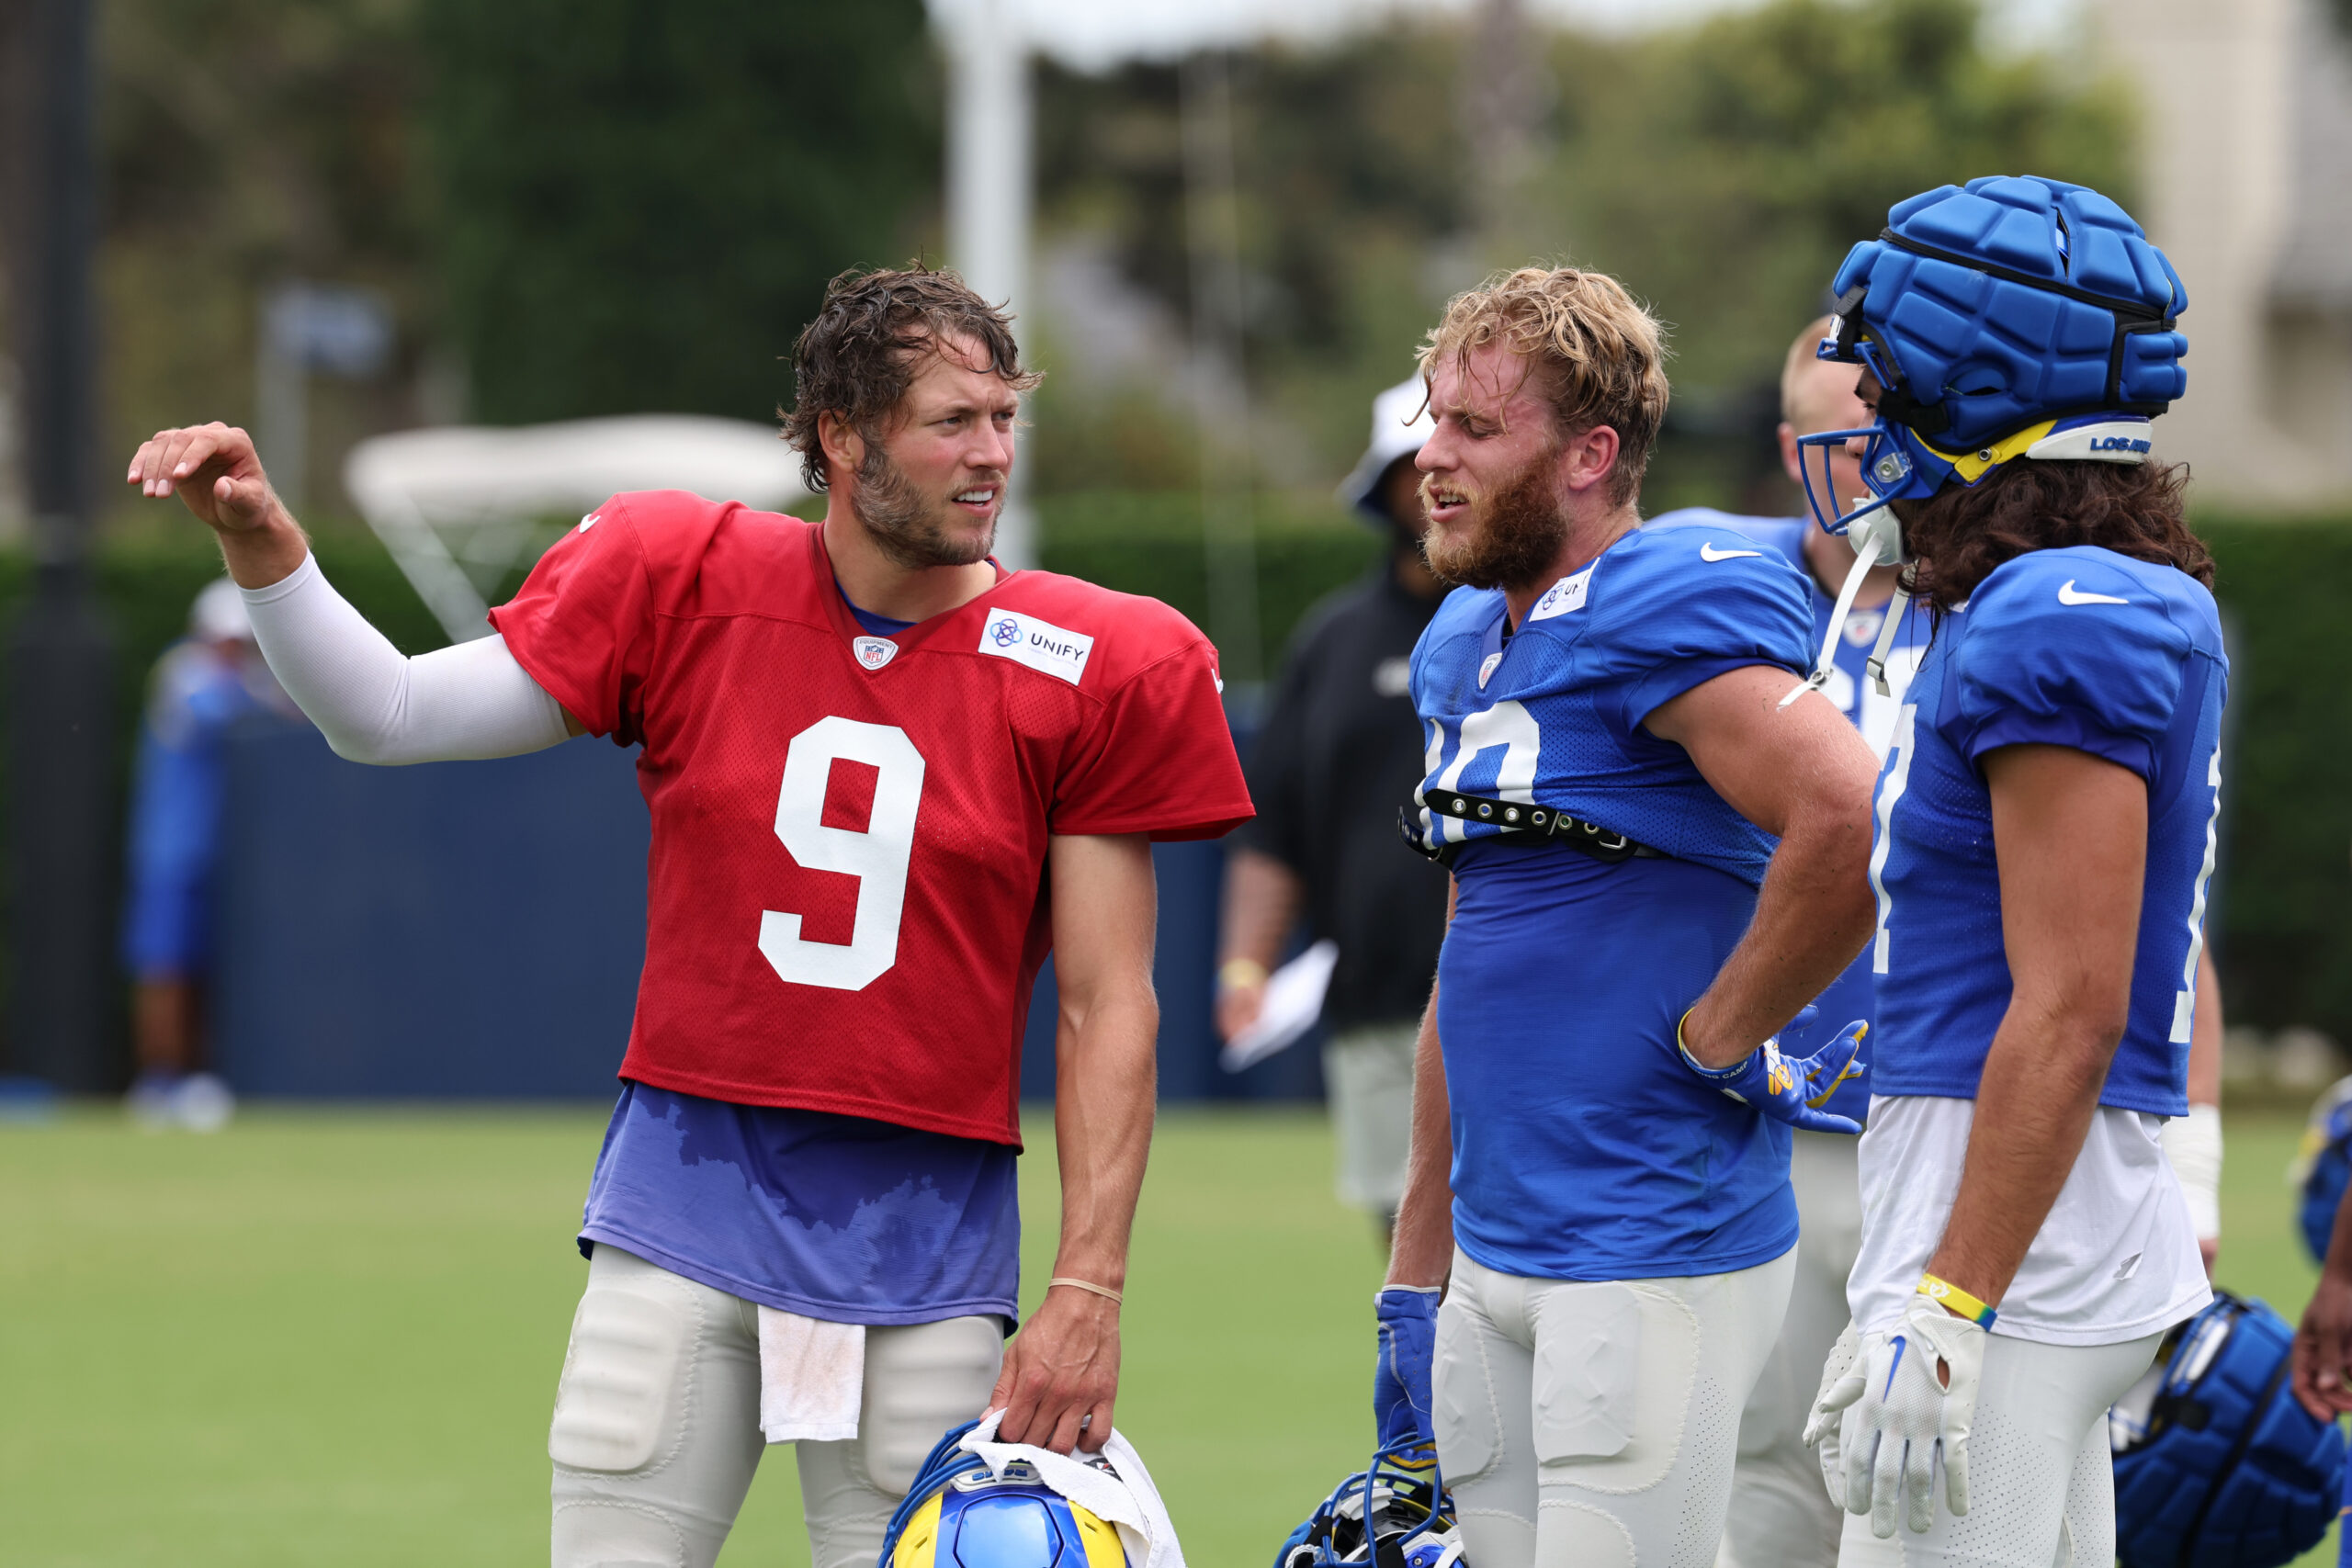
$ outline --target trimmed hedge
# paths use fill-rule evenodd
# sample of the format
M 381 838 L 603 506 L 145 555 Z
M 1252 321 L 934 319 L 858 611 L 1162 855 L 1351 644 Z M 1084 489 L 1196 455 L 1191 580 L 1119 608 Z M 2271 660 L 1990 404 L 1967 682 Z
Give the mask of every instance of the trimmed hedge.
M 2338 645 L 2346 587 L 2352 584 L 2352 520 L 2272 522 L 2209 517 L 2199 525 L 2219 561 L 2219 592 L 2233 651 L 2232 744 L 2226 761 L 2223 863 L 2212 928 L 2233 1021 L 2272 1030 L 2301 1022 L 2352 1043 L 2352 682 L 2344 679 Z M 1039 503 L 1047 568 L 1165 600 L 1202 626 L 1207 625 L 1207 575 L 1199 502 L 1193 494 L 1105 492 L 1047 497 Z M 195 526 L 141 529 L 108 540 L 97 561 L 97 586 L 117 637 L 117 720 L 126 776 L 148 669 L 183 627 L 189 601 L 220 567 L 209 536 Z M 1318 598 L 1372 568 L 1384 540 L 1329 502 L 1262 496 L 1256 517 L 1262 640 L 1270 665 L 1300 616 Z M 325 526 L 316 536 L 321 561 L 342 592 L 407 651 L 440 646 L 443 635 L 373 536 L 355 525 Z M 22 550 L 0 550 L 0 604 L 17 603 L 28 572 Z
M 2352 1043 L 2352 685 L 2345 678 L 2346 594 L 2352 586 L 2352 519 L 2276 522 L 2205 518 L 2198 525 L 2217 558 L 2217 586 L 2233 665 L 2224 769 L 2224 843 L 2213 940 L 2230 1019 L 2268 1029 L 2305 1023 Z

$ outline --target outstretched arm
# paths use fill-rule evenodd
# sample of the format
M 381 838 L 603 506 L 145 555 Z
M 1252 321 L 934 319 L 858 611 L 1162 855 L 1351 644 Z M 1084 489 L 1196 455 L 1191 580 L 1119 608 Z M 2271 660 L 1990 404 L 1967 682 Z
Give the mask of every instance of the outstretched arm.
M 999 1436 L 1067 1453 L 1080 1444 L 1099 1451 L 1112 1428 L 1120 1359 L 1120 1302 L 1109 1293 L 1125 1290 L 1129 1242 L 1154 1121 L 1159 1012 L 1151 978 L 1157 898 L 1149 842 L 1144 836 L 1054 836 L 1047 851 L 1059 1010 L 1057 1033 L 1056 1135 L 1062 1195 L 1061 1231 L 1052 1277 L 1084 1283 L 1049 1286 L 1038 1308 L 1011 1342 L 989 1406 L 1006 1410 Z
M 1653 734 L 1682 745 L 1705 780 L 1736 812 L 1781 840 L 1767 870 L 1750 926 L 1688 1018 L 1683 1041 L 1689 1053 L 1708 1068 L 1726 1068 L 1746 1058 L 1841 973 L 1867 941 L 1874 919 L 1866 870 L 1871 845 L 1871 797 L 1878 767 L 1866 741 L 1827 701 L 1811 694 L 1785 708 L 1778 706 L 1791 681 L 1786 670 L 1758 664 L 1718 675 L 1659 706 L 1644 723 Z
M 135 455 L 128 478 L 150 497 L 175 494 L 216 532 L 230 575 L 243 589 L 258 643 L 275 675 L 338 754 L 354 761 L 381 764 L 502 757 L 549 747 L 584 730 L 520 667 L 499 636 L 406 658 L 340 596 L 322 574 L 303 532 L 275 495 L 245 432 L 222 424 L 160 432 Z

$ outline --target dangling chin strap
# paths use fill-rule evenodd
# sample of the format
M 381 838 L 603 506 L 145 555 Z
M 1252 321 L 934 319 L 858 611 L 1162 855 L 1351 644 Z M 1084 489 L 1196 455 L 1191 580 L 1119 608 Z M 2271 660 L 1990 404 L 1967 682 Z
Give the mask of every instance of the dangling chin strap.
M 1887 607 L 1873 651 L 1866 662 L 1866 668 L 1880 696 L 1890 698 L 1893 694 L 1886 675 L 1886 660 L 1894 640 L 1899 623 L 1909 607 L 1911 596 L 1902 585 L 1899 577 Z
M 1901 558 L 1900 521 L 1883 502 L 1851 522 L 1847 536 L 1857 557 L 1839 592 L 1814 672 L 1781 699 L 1778 706 L 1785 709 L 1807 690 L 1822 690 L 1833 671 L 1837 644 L 1866 575 L 1876 566 L 1900 564 Z M 1872 660 L 1872 674 L 1878 679 L 1881 694 L 1887 693 L 1883 672 L 1883 657 L 1892 644 L 1893 611 L 1899 609 L 1905 598 L 1899 588 Z

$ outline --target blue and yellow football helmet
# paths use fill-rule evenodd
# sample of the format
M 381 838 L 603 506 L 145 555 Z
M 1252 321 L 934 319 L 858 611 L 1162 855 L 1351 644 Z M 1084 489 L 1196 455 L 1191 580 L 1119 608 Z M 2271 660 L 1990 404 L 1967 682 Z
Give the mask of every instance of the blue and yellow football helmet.
M 1370 1467 L 1345 1479 L 1281 1545 L 1272 1568 L 1459 1568 L 1462 1551 L 1452 1498 L 1443 1487 L 1432 1448 L 1409 1438 L 1377 1450 Z
M 2109 1412 L 2118 1558 L 2125 1568 L 2269 1568 L 2289 1562 L 2319 1542 L 2338 1509 L 2346 1467 L 2345 1438 L 2335 1424 L 2312 1418 L 2287 1386 L 2294 1329 L 2265 1303 L 2217 1292 L 2214 1302 L 2167 1337 L 2152 1369 Z
M 1951 482 L 1971 487 L 2015 458 L 2141 463 L 2152 451 L 2148 423 L 2184 393 L 2187 339 L 2176 327 L 2188 298 L 2176 270 L 2125 211 L 2095 190 L 2051 178 L 1993 176 L 1925 192 L 1894 207 L 1879 238 L 1855 244 L 1832 281 L 1837 333 L 1820 346 L 1820 356 L 1867 367 L 1881 388 L 1872 425 L 1801 437 L 1801 472 L 1813 510 L 1826 530 L 1839 534 L 1894 500 L 1925 499 Z M 1815 491 L 1815 457 L 1826 475 L 1826 453 L 1858 435 L 1868 440 L 1860 468 L 1869 497 L 1848 498 Z
M 931 1453 L 888 1526 L 876 1568 L 1127 1568 L 1125 1551 L 1115 1527 L 1047 1486 L 1033 1466 L 1016 1459 L 996 1476 L 979 1457 L 957 1447 L 978 1423 L 969 1421 L 948 1431 Z M 1090 1461 L 1110 1471 L 1107 1461 Z

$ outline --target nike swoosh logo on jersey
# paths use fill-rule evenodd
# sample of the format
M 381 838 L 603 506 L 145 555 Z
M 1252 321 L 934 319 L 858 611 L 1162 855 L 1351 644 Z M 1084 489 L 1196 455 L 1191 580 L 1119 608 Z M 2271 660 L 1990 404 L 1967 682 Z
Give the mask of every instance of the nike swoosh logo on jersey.
M 2127 604 L 2131 603 L 2128 599 L 2085 592 L 2076 591 L 2075 581 L 2070 579 L 2058 589 L 2058 599 L 2064 604 L 2071 606 L 2098 604 Z
M 578 531 L 584 532 L 596 524 L 600 519 L 600 513 L 592 513 L 583 515 L 577 526 Z
M 1763 553 L 1758 550 L 1717 550 L 1710 544 L 1702 543 L 1700 551 L 1702 560 L 1715 562 L 1734 558 L 1758 557 Z

